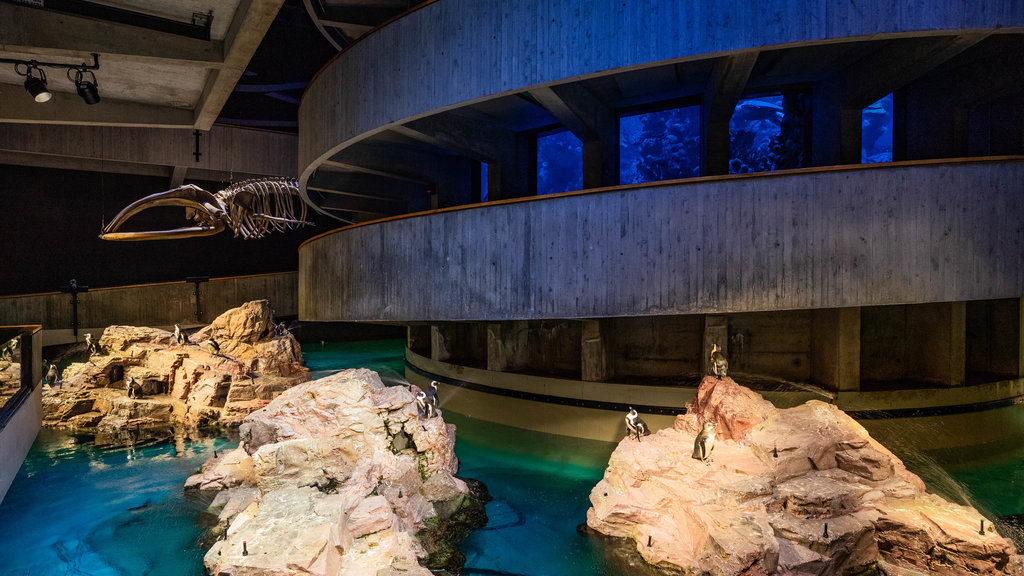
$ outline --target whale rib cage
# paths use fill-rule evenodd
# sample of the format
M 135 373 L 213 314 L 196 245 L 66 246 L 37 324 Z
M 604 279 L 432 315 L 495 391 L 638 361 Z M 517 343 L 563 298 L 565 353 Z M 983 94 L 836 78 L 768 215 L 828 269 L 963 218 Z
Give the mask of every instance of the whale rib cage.
M 259 239 L 272 232 L 280 232 L 314 224 L 306 220 L 308 208 L 299 196 L 297 180 L 285 178 L 265 178 L 247 180 L 235 183 L 214 194 L 190 184 L 141 198 L 120 211 L 104 229 L 100 239 L 122 241 L 175 239 L 214 235 L 227 228 L 232 230 L 234 236 L 246 239 Z M 186 217 L 195 221 L 196 225 L 168 230 L 125 232 L 119 231 L 120 227 L 133 216 L 147 209 L 162 206 L 182 206 L 186 208 Z

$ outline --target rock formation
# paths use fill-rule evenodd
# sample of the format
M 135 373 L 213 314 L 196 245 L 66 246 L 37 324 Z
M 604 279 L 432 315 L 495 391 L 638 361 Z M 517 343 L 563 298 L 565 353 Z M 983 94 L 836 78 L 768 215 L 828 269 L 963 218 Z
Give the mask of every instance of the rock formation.
M 237 424 L 248 414 L 263 407 L 284 390 L 309 379 L 309 371 L 303 366 L 300 345 L 290 333 L 274 337 L 272 314 L 266 300 L 249 302 L 222 314 L 183 345 L 176 344 L 172 332 L 153 328 L 125 326 L 109 326 L 98 341 L 99 351 L 85 362 L 71 364 L 64 372 L 62 385 L 47 390 L 43 398 L 44 424 L 95 430 L 101 442 L 124 431 L 164 426 L 173 422 L 193 426 L 216 424 Z M 129 398 L 125 385 L 130 377 L 142 386 L 142 398 Z M 202 344 L 212 338 L 221 346 L 219 353 Z
M 375 372 L 361 369 L 346 371 L 289 389 L 264 408 L 246 417 L 240 428 L 241 446 L 207 461 L 200 472 L 187 480 L 186 490 L 220 490 L 210 509 L 220 516 L 215 532 L 218 538 L 204 558 L 209 574 L 358 576 L 403 574 L 429 576 L 432 569 L 460 569 L 464 559 L 454 546 L 472 530 L 486 522 L 481 500 L 486 497 L 483 489 L 473 490 L 455 475 L 459 464 L 454 453 L 455 427 L 439 418 L 419 418 L 413 392 L 404 387 L 385 387 Z
M 726 575 L 832 575 L 865 573 L 965 575 L 972 574 L 1020 574 L 1021 559 L 1011 541 L 998 535 L 990 521 L 973 508 L 949 502 L 926 492 L 923 482 L 838 407 L 815 400 L 783 411 L 728 378 L 705 377 L 686 415 L 678 416 L 672 428 L 661 430 L 639 442 L 626 438 L 618 444 L 603 478 L 592 491 L 586 526 L 604 535 L 626 539 L 648 563 L 671 573 Z M 715 420 L 719 434 L 711 466 L 691 458 L 693 441 L 705 420 Z

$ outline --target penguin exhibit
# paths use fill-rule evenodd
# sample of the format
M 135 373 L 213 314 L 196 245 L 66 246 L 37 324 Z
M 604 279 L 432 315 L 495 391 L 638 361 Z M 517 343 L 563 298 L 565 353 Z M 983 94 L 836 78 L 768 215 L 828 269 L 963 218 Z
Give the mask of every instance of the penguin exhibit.
M 115 0 L 54 3 L 0 2 L 0 209 L 7 215 L 0 295 L 0 575 L 639 576 L 1024 576 L 1024 3 L 1009 0 L 849 1 L 652 0 L 198 1 Z

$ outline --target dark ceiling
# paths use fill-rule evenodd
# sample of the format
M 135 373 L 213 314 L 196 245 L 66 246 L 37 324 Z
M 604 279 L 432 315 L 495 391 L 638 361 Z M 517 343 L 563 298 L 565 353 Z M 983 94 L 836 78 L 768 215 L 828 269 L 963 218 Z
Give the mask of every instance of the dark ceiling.
M 217 119 L 218 124 L 252 127 L 292 133 L 297 131 L 298 106 L 305 87 L 313 77 L 337 52 L 316 27 L 301 0 L 286 0 Z

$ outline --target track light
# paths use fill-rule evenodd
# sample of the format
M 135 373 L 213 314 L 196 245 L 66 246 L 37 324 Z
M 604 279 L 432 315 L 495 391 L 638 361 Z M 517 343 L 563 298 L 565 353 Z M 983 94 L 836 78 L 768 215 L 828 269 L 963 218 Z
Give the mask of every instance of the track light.
M 43 103 L 47 102 L 52 98 L 52 94 L 47 88 L 47 82 L 45 74 L 43 70 L 33 65 L 29 65 L 26 70 L 24 86 L 36 102 Z
M 93 70 L 99 69 L 98 54 L 93 53 L 94 61 L 92 65 L 84 63 L 78 65 L 70 64 L 30 61 L 0 58 L 0 63 L 10 63 L 14 64 L 15 73 L 25 77 L 24 86 L 36 102 L 43 103 L 50 101 L 53 96 L 47 85 L 47 79 L 42 67 L 65 68 L 69 80 L 75 84 L 78 94 L 87 105 L 97 104 L 100 100 L 97 81 Z
M 74 69 L 75 73 L 72 78 L 72 69 L 68 68 L 67 73 L 68 79 L 72 81 L 76 86 L 77 92 L 86 104 L 91 105 L 98 103 L 100 99 L 97 88 L 97 83 L 94 73 L 88 69 L 84 68 Z

